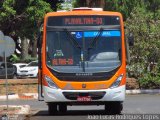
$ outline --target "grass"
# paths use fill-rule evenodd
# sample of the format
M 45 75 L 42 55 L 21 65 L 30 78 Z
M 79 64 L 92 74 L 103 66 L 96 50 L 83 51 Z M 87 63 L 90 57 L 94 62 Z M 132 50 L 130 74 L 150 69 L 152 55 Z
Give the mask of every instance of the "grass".
M 26 80 L 28 81 L 20 80 L 14 80 L 16 81 L 12 80 L 9 80 L 8 87 L 8 94 L 14 94 L 29 93 L 37 93 L 38 89 L 38 85 L 37 82 L 36 82 L 33 80 L 30 81 Z M 1 82 L 0 86 L 1 90 L 0 91 L 0 95 L 6 95 L 6 86 L 4 81 L 3 83 Z

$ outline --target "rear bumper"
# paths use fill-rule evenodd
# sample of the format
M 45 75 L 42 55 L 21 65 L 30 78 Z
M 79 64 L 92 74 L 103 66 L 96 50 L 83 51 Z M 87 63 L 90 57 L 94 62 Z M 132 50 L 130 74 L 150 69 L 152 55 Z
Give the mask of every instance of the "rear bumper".
M 110 89 L 94 90 L 68 90 L 54 89 L 44 86 L 43 88 L 44 94 L 44 98 L 45 102 L 68 102 L 73 103 L 71 102 L 75 103 L 80 101 L 75 100 L 67 99 L 64 95 L 63 93 L 65 92 L 69 92 L 77 94 L 78 93 L 88 93 L 101 92 L 105 92 L 104 96 L 103 97 L 99 99 L 93 100 L 90 102 L 97 102 L 97 103 L 109 101 L 124 101 L 125 99 L 125 85 L 112 89 L 108 88 Z

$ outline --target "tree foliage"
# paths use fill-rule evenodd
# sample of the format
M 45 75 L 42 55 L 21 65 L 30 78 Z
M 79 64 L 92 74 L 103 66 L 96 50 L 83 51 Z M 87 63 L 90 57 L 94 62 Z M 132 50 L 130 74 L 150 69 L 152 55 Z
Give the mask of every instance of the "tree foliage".
M 138 7 L 140 8 L 137 8 L 136 6 L 132 12 L 130 17 L 127 19 L 126 24 L 128 31 L 132 32 L 134 35 L 135 39 L 135 43 L 134 47 L 130 49 L 130 51 L 132 58 L 131 64 L 129 68 L 130 68 L 130 72 L 132 72 L 132 75 L 137 78 L 141 80 L 141 84 L 145 87 L 147 85 L 151 82 L 154 84 L 149 84 L 153 86 L 155 84 L 157 87 L 157 80 L 160 79 L 159 72 L 160 72 L 159 69 L 160 55 L 159 57 L 160 49 L 160 33 L 159 35 L 160 27 L 160 17 L 154 15 L 158 13 L 156 13 L 150 10 Z M 148 84 L 145 83 L 148 81 Z
M 160 6 L 160 1 L 158 0 L 74 0 L 73 4 L 75 8 L 76 7 L 100 7 L 107 11 L 117 11 L 122 13 L 125 21 L 129 16 L 130 18 L 130 13 L 132 12 L 135 7 L 137 7 L 146 8 L 146 9 L 155 13 L 155 15 L 159 15 L 157 11 L 159 10 Z
M 16 43 L 16 48 L 20 51 L 22 52 L 21 56 L 24 60 L 28 55 L 28 52 L 34 55 L 32 56 L 35 57 L 37 53 L 36 44 L 37 34 L 41 23 L 42 23 L 44 16 L 47 12 L 53 11 L 53 9 L 56 9 L 56 4 L 63 1 L 55 0 L 31 0 L 1 0 L 0 3 L 0 30 L 2 30 L 3 31 L 5 35 L 9 35 L 9 36 L 13 37 Z M 20 46 L 19 41 L 19 39 L 22 41 Z

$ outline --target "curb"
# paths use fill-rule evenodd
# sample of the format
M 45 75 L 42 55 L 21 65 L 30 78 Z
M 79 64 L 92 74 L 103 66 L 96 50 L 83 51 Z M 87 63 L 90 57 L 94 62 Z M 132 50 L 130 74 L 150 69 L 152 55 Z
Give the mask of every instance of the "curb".
M 33 99 L 38 99 L 38 93 L 25 93 L 21 94 L 18 94 L 8 95 L 8 100 L 15 100 L 20 99 L 24 100 Z M 0 96 L 0 101 L 6 101 L 6 95 L 2 95 L 4 96 Z
M 14 100 L 19 99 L 19 98 L 18 94 L 14 94 L 12 95 L 8 95 L 8 99 L 10 100 Z M 1 101 L 6 100 L 6 95 L 2 95 L 4 96 L 0 96 L 0 99 Z
M 19 94 L 19 99 L 38 99 L 38 93 L 22 93 L 24 94 Z
M 6 115 L 6 110 L 2 112 L 1 110 L 0 119 L 9 120 L 7 119 L 12 120 L 21 120 L 26 118 L 26 116 L 30 114 L 30 106 L 28 105 L 10 105 L 7 107 L 14 109 L 15 108 L 19 108 L 19 110 L 9 110 L 7 114 Z M 6 108 L 6 105 L 0 105 L 1 108 Z
M 160 94 L 160 89 L 156 89 L 150 90 L 152 89 L 139 90 L 141 89 L 138 89 L 134 90 L 126 90 L 126 94 Z
M 20 110 L 15 112 L 17 113 L 15 114 L 19 114 L 17 115 L 22 114 L 27 114 L 25 115 L 29 114 L 30 110 L 30 106 L 28 105 L 10 105 L 7 107 L 12 108 L 17 108 L 15 107 L 20 108 Z M 4 108 L 2 107 L 6 108 L 6 105 L 0 105 L 0 107 L 1 107 Z
M 15 100 L 19 99 L 26 100 L 34 99 L 38 99 L 38 93 L 22 93 L 24 94 L 20 94 L 8 95 L 8 99 L 11 100 Z M 160 89 L 155 89 L 151 90 L 149 89 L 143 90 L 137 89 L 135 90 L 126 90 L 126 94 L 128 95 L 139 94 L 160 94 Z M 5 101 L 6 99 L 6 95 L 2 95 L 4 96 L 0 96 L 0 101 Z

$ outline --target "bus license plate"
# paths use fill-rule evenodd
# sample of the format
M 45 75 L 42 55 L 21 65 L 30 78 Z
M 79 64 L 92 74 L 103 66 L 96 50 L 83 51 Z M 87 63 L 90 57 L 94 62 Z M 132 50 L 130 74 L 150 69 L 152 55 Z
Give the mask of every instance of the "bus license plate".
M 90 96 L 78 96 L 77 99 L 77 101 L 83 101 L 81 102 L 86 101 L 91 101 L 92 100 Z

